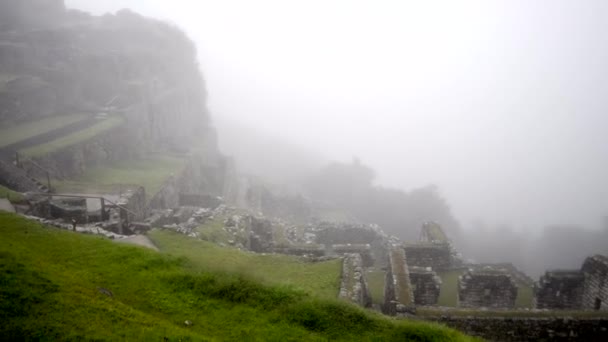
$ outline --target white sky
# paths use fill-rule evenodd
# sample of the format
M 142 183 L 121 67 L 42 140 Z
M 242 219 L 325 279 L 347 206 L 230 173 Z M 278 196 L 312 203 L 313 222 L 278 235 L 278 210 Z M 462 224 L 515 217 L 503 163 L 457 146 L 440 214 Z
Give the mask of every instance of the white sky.
M 212 115 L 238 121 L 321 152 L 330 158 L 349 161 L 355 155 L 377 171 L 380 184 L 408 189 L 430 183 L 438 184 L 464 227 L 474 219 L 511 224 L 520 229 L 533 229 L 549 223 L 581 223 L 595 226 L 608 211 L 608 63 L 608 0 L 481 1 L 256 1 L 66 0 L 66 5 L 99 14 L 127 7 L 143 14 L 171 21 L 184 29 L 197 44 L 201 65 L 207 84 Z

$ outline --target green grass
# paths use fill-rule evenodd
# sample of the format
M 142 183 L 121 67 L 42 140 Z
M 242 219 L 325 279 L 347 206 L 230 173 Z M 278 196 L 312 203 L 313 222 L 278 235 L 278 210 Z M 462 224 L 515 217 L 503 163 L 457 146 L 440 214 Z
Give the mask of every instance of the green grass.
M 336 300 L 324 300 L 313 298 L 306 293 L 282 286 L 266 286 L 239 275 L 210 271 L 196 271 L 197 263 L 192 260 L 165 255 L 143 248 L 114 243 L 103 238 L 43 227 L 16 215 L 0 213 L 0 335 L 5 340 L 188 341 L 214 340 L 307 341 L 319 340 L 370 341 L 412 340 L 421 341 L 465 341 L 473 339 L 445 327 L 430 323 L 392 320 Z M 192 325 L 184 326 L 186 320 L 192 321 Z
M 516 281 L 518 287 L 518 291 L 515 303 L 515 308 L 532 308 L 533 300 L 533 286 L 527 285 L 521 282 Z
M 75 114 L 73 115 L 68 115 L 54 116 L 35 121 L 23 123 L 17 125 L 6 127 L 0 129 L 0 148 L 32 137 L 38 135 L 63 127 L 81 120 L 87 117 L 83 114 Z
M 0 186 L 0 198 L 5 198 L 9 200 L 10 202 L 15 203 L 23 202 L 24 200 L 24 196 L 22 193 L 16 192 L 5 187 L 1 185 Z
M 162 185 L 170 175 L 179 173 L 185 167 L 185 159 L 179 157 L 167 155 L 157 155 L 144 159 L 123 161 L 108 165 L 87 169 L 84 173 L 73 179 L 68 181 L 57 181 L 53 183 L 58 192 L 96 193 L 113 192 L 123 190 L 129 186 L 139 185 L 145 188 L 147 200 L 149 200 L 160 190 Z
M 196 230 L 199 234 L 200 238 L 206 241 L 213 242 L 217 244 L 221 243 L 224 244 L 230 244 L 229 240 L 235 243 L 239 242 L 243 244 L 245 243 L 245 236 L 238 236 L 235 238 L 234 236 L 224 229 L 224 225 L 225 217 L 221 216 L 217 216 L 197 228 Z
M 29 147 L 20 151 L 25 155 L 31 157 L 35 157 L 42 156 L 90 139 L 119 125 L 123 123 L 125 119 L 120 116 L 111 116 L 91 126 L 76 132 L 64 136 L 49 142 L 40 145 Z
M 368 287 L 370 291 L 372 299 L 372 303 L 375 304 L 382 305 L 384 301 L 384 294 L 385 280 L 386 272 L 381 270 L 369 270 L 366 275 L 367 277 Z
M 452 270 L 454 271 L 440 272 L 438 274 L 442 281 L 439 298 L 438 299 L 438 305 L 441 306 L 453 307 L 457 306 L 458 277 L 460 275 L 465 271 L 463 270 Z
M 308 262 L 299 257 L 274 254 L 263 255 L 239 250 L 235 248 L 221 247 L 210 242 L 197 240 L 166 230 L 153 230 L 148 234 L 160 251 L 181 257 L 186 257 L 191 260 L 196 270 L 207 270 L 227 272 L 242 274 L 268 285 L 287 285 L 321 298 L 336 298 L 338 293 L 341 269 L 341 260 L 337 259 L 325 262 L 313 263 Z

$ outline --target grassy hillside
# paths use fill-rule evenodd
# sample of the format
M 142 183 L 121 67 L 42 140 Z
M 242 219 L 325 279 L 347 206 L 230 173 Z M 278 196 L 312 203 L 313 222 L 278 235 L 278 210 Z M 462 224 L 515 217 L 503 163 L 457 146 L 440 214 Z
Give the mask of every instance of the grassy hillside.
M 8 188 L 4 186 L 0 185 L 0 198 L 5 198 L 14 203 L 23 201 L 25 197 L 21 193 L 13 191 Z
M 82 235 L 43 227 L 12 214 L 0 213 L 0 336 L 8 340 L 25 339 L 48 340 L 144 340 L 148 341 L 179 340 L 183 341 L 216 340 L 368 340 L 465 341 L 469 338 L 447 328 L 436 325 L 416 322 L 399 322 L 371 314 L 351 305 L 331 300 L 316 299 L 302 291 L 279 286 L 264 286 L 243 276 L 215 271 L 195 271 L 203 265 L 184 257 L 169 256 L 142 248 L 114 243 L 99 237 Z M 191 321 L 190 325 L 183 324 L 186 320 Z
M 242 274 L 261 283 L 268 285 L 287 285 L 294 289 L 300 290 L 320 298 L 336 298 L 339 290 L 341 263 L 340 259 L 317 263 L 304 262 L 301 258 L 291 256 L 270 254 L 265 255 L 242 251 L 232 248 L 221 247 L 209 242 L 192 239 L 180 234 L 164 230 L 154 230 L 149 235 L 162 252 L 168 253 L 180 257 L 185 257 L 190 260 L 192 269 L 196 271 L 207 270 Z
M 139 185 L 145 188 L 147 200 L 150 200 L 160 189 L 162 185 L 171 174 L 176 174 L 184 168 L 185 163 L 185 159 L 178 156 L 160 155 L 153 155 L 145 159 L 131 160 L 122 161 L 102 166 L 87 169 L 84 173 L 71 180 L 66 180 L 62 181 L 58 180 L 54 182 L 58 192 L 78 192 L 83 193 L 94 192 L 108 192 L 124 190 L 125 186 Z
M 119 125 L 125 122 L 125 118 L 118 116 L 111 116 L 96 123 L 92 126 L 86 128 L 60 137 L 54 140 L 38 145 L 21 150 L 20 152 L 29 157 L 38 157 L 76 144 L 90 139 Z
M 31 137 L 45 133 L 71 124 L 86 118 L 86 116 L 82 114 L 76 114 L 72 115 L 63 115 L 47 117 L 43 119 L 6 127 L 0 129 L 0 147 L 3 147 Z

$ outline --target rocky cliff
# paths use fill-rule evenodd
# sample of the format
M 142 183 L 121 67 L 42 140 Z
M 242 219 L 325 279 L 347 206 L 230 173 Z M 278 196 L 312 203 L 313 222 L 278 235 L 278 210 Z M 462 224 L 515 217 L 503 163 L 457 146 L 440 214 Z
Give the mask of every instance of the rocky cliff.
M 0 5 L 0 122 L 5 126 L 55 115 L 78 113 L 103 114 L 120 113 L 125 116 L 134 141 L 141 149 L 157 147 L 183 148 L 195 139 L 205 141 L 210 150 L 217 151 L 214 132 L 209 123 L 209 115 L 206 108 L 206 92 L 196 59 L 195 47 L 183 32 L 167 23 L 143 17 L 128 10 L 98 17 L 74 10 L 67 10 L 61 0 L 1 0 Z

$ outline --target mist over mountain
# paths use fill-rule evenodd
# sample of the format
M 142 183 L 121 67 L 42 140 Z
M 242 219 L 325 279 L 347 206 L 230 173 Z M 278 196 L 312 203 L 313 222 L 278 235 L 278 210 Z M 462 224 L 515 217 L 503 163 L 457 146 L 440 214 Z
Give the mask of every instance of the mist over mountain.
M 608 48 L 598 33 L 606 30 L 605 2 L 593 0 L 576 5 L 564 0 L 534 4 L 521 1 L 497 4 L 468 1 L 458 4 L 399 4 L 387 1 L 373 8 L 361 3 L 336 2 L 326 6 L 318 2 L 293 7 L 276 1 L 215 3 L 203 2 L 166 6 L 160 2 L 120 1 L 97 3 L 73 0 L 66 3 L 99 13 L 128 7 L 181 24 L 196 42 L 209 89 L 209 106 L 220 133 L 220 143 L 245 171 L 281 183 L 305 179 L 331 160 L 348 161 L 355 156 L 375 171 L 374 184 L 387 193 L 409 192 L 433 183 L 460 228 L 469 235 L 461 242 L 470 247 L 472 258 L 484 260 L 494 258 L 475 246 L 499 245 L 507 235 L 522 246 L 529 246 L 553 226 L 582 227 L 581 236 L 601 234 L 608 201 L 606 140 L 601 128 L 606 127 L 604 81 L 596 76 L 606 72 L 602 57 Z M 576 242 L 576 250 L 598 250 L 588 243 Z M 548 254 L 538 259 L 559 267 Z M 511 261 L 518 258 L 517 252 L 506 253 Z M 416 230 L 404 222 L 406 232 Z M 488 244 L 475 244 L 479 236 Z

